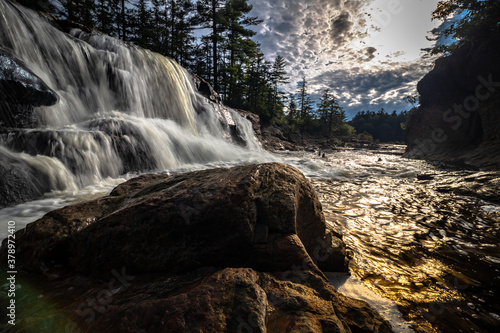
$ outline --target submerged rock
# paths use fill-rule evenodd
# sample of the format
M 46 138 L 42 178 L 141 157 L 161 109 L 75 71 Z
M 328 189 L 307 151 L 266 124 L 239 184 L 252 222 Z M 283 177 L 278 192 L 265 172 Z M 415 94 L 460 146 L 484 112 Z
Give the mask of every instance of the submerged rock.
M 4 207 L 35 198 L 40 197 L 50 189 L 49 180 L 47 176 L 21 159 L 17 158 L 5 151 L 4 151 L 0 145 L 0 207 Z
M 390 326 L 364 302 L 351 300 L 336 293 L 317 266 L 330 271 L 346 270 L 345 245 L 325 223 L 320 203 L 309 181 L 296 168 L 278 163 L 199 171 L 176 176 L 162 175 L 145 175 L 126 182 L 114 189 L 109 196 L 56 210 L 16 233 L 17 269 L 30 287 L 59 304 L 54 314 L 39 318 L 35 315 L 40 299 L 21 298 L 32 304 L 17 316 L 23 318 L 16 328 L 43 325 L 47 327 L 71 329 L 84 332 L 104 331 L 109 332 L 199 332 L 267 332 L 390 332 Z M 6 263 L 7 245 L 4 241 L 0 254 L 2 264 Z

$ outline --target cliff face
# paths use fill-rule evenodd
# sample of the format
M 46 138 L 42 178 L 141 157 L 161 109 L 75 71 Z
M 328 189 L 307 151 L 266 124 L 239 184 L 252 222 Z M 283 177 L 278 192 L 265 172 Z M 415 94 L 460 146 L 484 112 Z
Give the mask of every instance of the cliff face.
M 410 116 L 407 133 L 407 157 L 461 164 L 486 169 L 500 169 L 500 64 L 498 60 L 500 55 L 500 43 L 490 43 L 480 45 L 466 44 L 457 49 L 452 55 L 436 61 L 435 68 L 420 81 L 417 88 L 421 96 L 421 106 Z

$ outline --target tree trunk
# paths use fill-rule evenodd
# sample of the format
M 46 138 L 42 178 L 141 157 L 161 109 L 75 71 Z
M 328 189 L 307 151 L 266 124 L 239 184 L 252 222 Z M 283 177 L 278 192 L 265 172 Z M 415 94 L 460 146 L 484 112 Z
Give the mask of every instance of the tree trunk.
M 213 58 L 213 87 L 215 91 L 218 91 L 218 68 L 217 63 L 218 59 L 217 42 L 217 24 L 216 20 L 217 10 L 217 0 L 212 0 L 212 36 Z

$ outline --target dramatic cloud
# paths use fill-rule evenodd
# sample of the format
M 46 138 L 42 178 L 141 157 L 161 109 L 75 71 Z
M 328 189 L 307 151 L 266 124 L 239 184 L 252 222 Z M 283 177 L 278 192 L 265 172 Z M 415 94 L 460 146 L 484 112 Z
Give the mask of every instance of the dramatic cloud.
M 431 14 L 438 0 L 281 0 L 249 0 L 253 7 L 252 13 L 265 21 L 256 28 L 256 38 L 269 60 L 273 60 L 278 54 L 284 57 L 288 64 L 287 69 L 293 83 L 284 88 L 288 91 L 294 91 L 302 77 L 306 77 L 312 96 L 318 99 L 324 89 L 334 90 L 350 117 L 360 110 L 376 110 L 383 107 L 387 110 L 400 110 L 406 108 L 402 100 L 405 95 L 415 93 L 416 82 L 432 68 L 433 59 L 425 55 L 424 49 L 430 49 L 436 41 L 427 39 L 434 32 L 439 31 L 439 22 L 431 22 Z

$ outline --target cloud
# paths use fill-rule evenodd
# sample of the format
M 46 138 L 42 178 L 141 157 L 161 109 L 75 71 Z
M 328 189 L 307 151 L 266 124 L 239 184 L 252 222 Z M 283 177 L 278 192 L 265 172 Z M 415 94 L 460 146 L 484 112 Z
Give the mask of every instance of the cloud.
M 375 52 L 378 50 L 374 47 L 370 47 L 372 46 L 368 47 L 363 50 L 363 55 L 366 57 L 361 60 L 364 62 L 368 62 L 375 58 Z
M 249 0 L 254 9 L 251 14 L 265 21 L 255 29 L 257 33 L 255 37 L 268 59 L 272 61 L 278 54 L 284 57 L 287 62 L 287 70 L 292 83 L 285 87 L 285 91 L 294 91 L 297 83 L 302 76 L 306 77 L 313 99 L 319 100 L 323 90 L 328 88 L 338 93 L 339 99 L 349 114 L 362 110 L 379 108 L 400 109 L 406 107 L 402 101 L 405 94 L 413 94 L 418 80 L 431 69 L 433 58 L 427 57 L 419 57 L 423 45 L 428 46 L 433 44 L 425 39 L 426 29 L 431 32 L 430 13 L 437 0 L 419 1 L 401 0 L 398 7 L 391 6 L 392 0 L 367 0 L 363 1 L 345 0 Z M 415 22 L 422 22 L 422 28 Z
M 331 23 L 330 30 L 330 35 L 332 40 L 335 45 L 339 46 L 344 44 L 353 38 L 351 30 L 354 24 L 351 20 L 350 14 L 346 10 L 336 17 L 334 17 Z
M 391 111 L 407 109 L 408 105 L 402 100 L 406 95 L 415 94 L 416 84 L 420 78 L 432 69 L 432 63 L 406 63 L 391 67 L 379 67 L 368 69 L 358 67 L 328 71 L 324 71 L 321 75 L 308 80 L 308 84 L 321 91 L 321 87 L 329 87 L 338 98 L 349 117 L 354 116 L 358 111 L 365 110 L 370 110 L 375 111 L 381 108 Z M 319 98 L 321 94 L 317 92 L 314 97 Z

